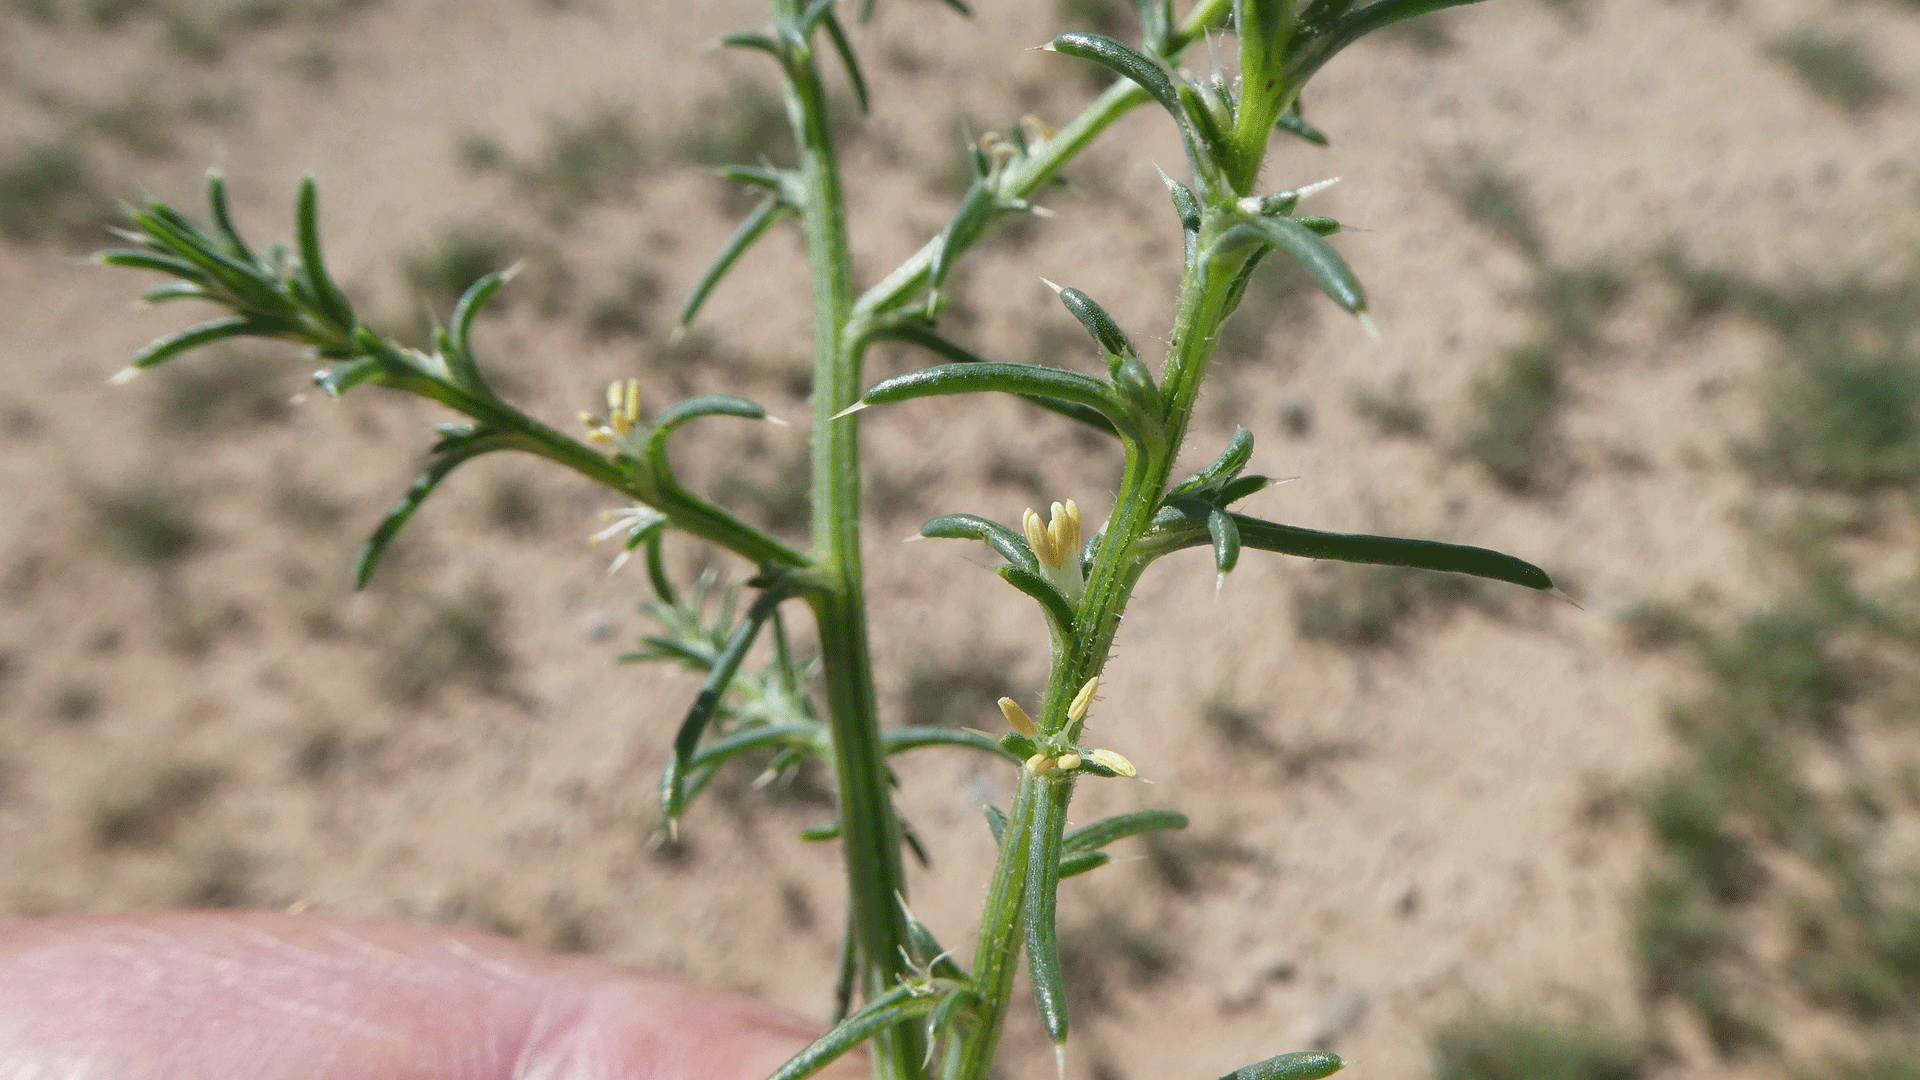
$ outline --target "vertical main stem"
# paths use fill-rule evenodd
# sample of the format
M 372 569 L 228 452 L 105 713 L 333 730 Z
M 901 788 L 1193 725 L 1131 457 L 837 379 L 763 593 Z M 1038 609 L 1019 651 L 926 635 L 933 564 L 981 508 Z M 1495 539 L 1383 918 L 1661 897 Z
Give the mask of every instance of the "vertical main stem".
M 907 970 L 902 948 L 909 940 L 900 900 L 905 894 L 900 825 L 894 810 L 879 725 L 866 616 L 861 543 L 858 419 L 834 417 L 859 398 L 861 349 L 845 335 L 854 295 L 844 202 L 824 92 L 807 43 L 792 44 L 787 59 L 789 117 L 795 135 L 806 198 L 800 212 L 813 281 L 815 370 L 813 388 L 812 529 L 819 587 L 811 601 L 819 630 L 852 926 L 856 936 L 861 996 L 868 1001 L 891 989 Z M 923 1043 L 915 1026 L 908 1023 L 875 1039 L 871 1063 L 877 1080 L 915 1080 L 922 1075 Z

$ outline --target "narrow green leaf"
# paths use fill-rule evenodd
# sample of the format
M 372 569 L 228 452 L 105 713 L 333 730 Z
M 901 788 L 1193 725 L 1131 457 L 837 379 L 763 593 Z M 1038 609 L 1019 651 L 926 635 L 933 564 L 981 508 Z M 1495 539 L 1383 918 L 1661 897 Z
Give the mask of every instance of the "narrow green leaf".
M 190 281 L 172 281 L 153 286 L 142 294 L 142 302 L 148 304 L 157 304 L 180 299 L 205 299 L 209 296 L 202 288 Z
M 252 319 L 236 316 L 201 323 L 152 341 L 135 356 L 130 366 L 139 369 L 154 367 L 185 351 L 229 338 L 257 333 L 259 328 Z
M 741 754 L 777 746 L 794 747 L 813 752 L 823 752 L 822 734 L 817 725 L 804 723 L 766 724 L 735 732 L 700 749 L 690 760 L 689 766 L 695 768 L 719 765 Z
M 1066 287 L 1058 289 L 1059 298 L 1068 311 L 1080 322 L 1103 352 L 1115 358 L 1138 354 L 1124 332 L 1104 309 L 1088 295 L 1076 288 Z
M 1225 449 L 1211 464 L 1179 483 L 1169 493 L 1169 498 L 1206 491 L 1218 490 L 1236 478 L 1250 459 L 1254 446 L 1253 434 L 1241 425 L 1236 430 Z
M 732 395 L 713 394 L 698 396 L 680 401 L 662 411 L 653 418 L 653 431 L 650 437 L 650 450 L 658 454 L 674 430 L 692 420 L 709 416 L 727 416 L 758 420 L 766 418 L 767 414 L 763 407 L 749 400 Z
M 1184 184 L 1162 172 L 1161 176 L 1167 187 L 1183 229 L 1184 243 L 1184 259 L 1190 265 L 1195 259 L 1202 218 L 1199 202 L 1192 190 Z
M 1257 475 L 1246 475 L 1237 478 L 1222 486 L 1215 499 L 1216 503 L 1221 506 L 1228 506 L 1270 486 L 1272 482 L 1268 477 Z
M 360 357 L 336 364 L 316 372 L 313 377 L 314 381 L 329 397 L 338 398 L 356 386 L 379 377 L 386 370 L 379 360 L 369 357 Z
M 1219 1080 L 1320 1080 L 1341 1070 L 1347 1063 L 1337 1055 L 1318 1051 L 1283 1054 L 1252 1065 L 1245 1066 L 1223 1076 Z
M 1280 130 L 1318 146 L 1329 147 L 1331 142 L 1325 134 L 1305 120 L 1296 101 L 1294 107 L 1281 113 L 1277 118 L 1276 127 Z
M 1236 160 L 1236 150 L 1228 130 L 1222 123 L 1223 118 L 1216 115 L 1199 89 L 1190 83 L 1182 82 L 1176 90 L 1190 123 L 1198 137 L 1199 145 L 1205 148 L 1209 160 L 1225 165 Z
M 1551 578 L 1538 567 L 1514 557 L 1483 548 L 1422 540 L 1321 532 L 1233 515 L 1245 546 L 1306 557 L 1454 572 L 1503 581 L 1542 591 L 1554 588 Z
M 920 346 L 958 363 L 986 363 L 990 362 L 941 336 L 930 327 L 916 320 L 908 320 L 888 327 L 875 336 L 882 340 L 899 340 Z M 1110 435 L 1118 435 L 1113 422 L 1101 413 L 1086 406 L 1056 399 L 1023 395 L 1023 399 L 1030 403 L 1100 430 Z
M 661 781 L 662 811 L 667 820 L 678 819 L 685 806 L 684 777 L 692 765 L 698 745 L 707 725 L 718 712 L 722 698 L 759 631 L 778 604 L 789 597 L 785 590 L 771 589 L 762 592 L 736 627 L 718 656 L 677 734 L 669 761 Z
M 1187 828 L 1189 822 L 1185 815 L 1175 811 L 1162 809 L 1148 809 L 1113 816 L 1076 830 L 1063 838 L 1063 851 L 1068 854 L 1077 855 L 1099 850 L 1121 839 L 1156 831 Z
M 695 284 L 677 316 L 677 325 L 683 327 L 689 325 L 714 288 L 744 252 L 778 220 L 784 210 L 780 199 L 771 197 L 762 201 L 729 238 L 715 258 Z
M 825 825 L 809 827 L 800 831 L 799 838 L 804 841 L 812 843 L 825 842 L 838 839 L 841 834 L 841 827 L 837 821 Z
M 272 309 L 284 304 L 284 298 L 275 293 L 273 285 L 258 268 L 230 257 L 210 238 L 165 205 L 156 203 L 144 209 L 132 211 L 130 216 L 165 253 L 198 267 L 200 272 L 192 278 L 211 288 L 216 283 L 251 308 Z
M 831 40 L 847 72 L 860 111 L 864 116 L 870 112 L 869 94 L 867 85 L 855 52 L 837 18 L 829 9 L 824 20 Z
M 1010 753 L 991 737 L 980 732 L 961 728 L 908 727 L 889 729 L 882 733 L 883 752 L 890 755 L 906 750 L 930 746 L 953 746 L 982 751 L 1018 763 L 1025 760 Z
M 939 1000 L 934 996 L 917 994 L 915 987 L 900 985 L 879 996 L 848 1017 L 782 1066 L 768 1080 L 804 1080 L 879 1032 L 907 1020 L 928 1014 L 936 1008 Z
M 1029 852 L 1023 906 L 1027 951 L 1036 1003 L 1049 1038 L 1057 1046 L 1064 1043 L 1068 1035 L 1069 1021 L 1063 974 L 1059 962 L 1055 921 L 1058 884 L 1060 879 L 1062 834 L 1073 783 L 1072 778 L 1049 775 L 1033 780 L 1039 787 L 1029 837 Z
M 1329 60 L 1347 47 L 1370 33 L 1403 20 L 1480 0 L 1374 0 L 1343 14 L 1326 29 L 1297 35 L 1287 51 L 1288 78 L 1297 86 L 1303 85 Z
M 1208 513 L 1207 524 L 1216 563 L 1216 573 L 1222 577 L 1232 571 L 1237 563 L 1242 543 L 1238 529 L 1231 515 L 1219 507 L 1212 507 Z
M 202 268 L 194 263 L 176 256 L 149 251 L 132 249 L 115 249 L 95 254 L 94 260 L 103 265 L 148 270 L 170 275 L 191 283 L 202 284 L 208 280 L 208 276 Z
M 725 47 L 742 48 L 766 52 L 778 59 L 784 59 L 784 54 L 779 42 L 767 34 L 755 31 L 728 33 L 717 39 L 719 44 Z
M 239 260 L 249 263 L 257 263 L 255 256 L 231 220 L 224 176 L 218 169 L 210 169 L 206 175 L 209 210 L 212 222 L 224 240 L 229 254 Z
M 1358 316 L 1366 311 L 1364 291 L 1343 258 L 1314 231 L 1291 218 L 1263 216 L 1245 221 L 1232 227 L 1216 242 L 1215 251 L 1222 251 L 1251 242 L 1258 242 L 1289 256 L 1301 264 L 1328 295 L 1345 310 Z
M 506 270 L 488 273 L 471 284 L 460 297 L 453 311 L 447 336 L 450 346 L 446 360 L 455 382 L 464 388 L 488 398 L 495 397 L 478 368 L 471 349 L 471 332 L 473 324 L 485 306 L 513 275 L 513 267 Z
M 668 519 L 664 517 L 650 524 L 635 537 L 643 537 L 647 546 L 646 565 L 650 585 L 658 601 L 670 607 L 678 605 L 678 596 L 664 565 L 663 544 L 664 536 L 670 523 Z
M 1036 365 L 999 362 L 938 365 L 890 378 L 869 389 L 861 398 L 862 405 L 883 405 L 932 396 L 980 392 L 1001 392 L 1033 397 L 1052 398 L 1087 406 L 1105 415 L 1123 435 L 1135 432 L 1125 405 L 1105 383 L 1080 373 Z
M 1008 562 L 1038 574 L 1040 567 L 1025 537 L 1005 525 L 974 515 L 961 513 L 945 515 L 930 520 L 921 527 L 920 536 L 928 538 L 964 539 L 984 542 L 1004 557 Z
M 1162 419 L 1164 406 L 1157 386 L 1144 362 L 1136 355 L 1125 355 L 1113 367 L 1112 377 L 1114 384 L 1131 404 L 1143 414 L 1157 422 Z
M 334 325 L 346 329 L 354 327 L 355 321 L 351 306 L 330 275 L 324 262 L 318 224 L 317 186 L 312 175 L 302 177 L 297 203 L 297 238 L 302 264 L 302 277 L 318 303 L 320 310 Z
M 982 809 L 989 828 L 997 844 L 1003 842 L 1008 823 L 1006 814 L 991 804 L 983 804 Z
M 779 193 L 785 192 L 789 172 L 772 166 L 727 165 L 719 167 L 716 171 L 722 178 Z
M 1058 35 L 1042 48 L 1096 63 L 1137 84 L 1165 108 L 1184 129 L 1186 124 L 1178 94 L 1168 74 L 1150 57 L 1112 38 L 1093 33 L 1074 31 Z
M 1074 610 L 1061 593 L 1045 578 L 1039 574 L 1013 564 L 997 568 L 997 573 L 1021 591 L 1038 600 L 1051 621 L 1065 634 L 1071 635 L 1075 621 Z
M 1424 540 L 1318 531 L 1232 514 L 1244 546 L 1307 558 L 1462 573 L 1546 591 L 1554 587 L 1549 575 L 1531 563 L 1489 549 Z M 1169 504 L 1156 519 L 1156 529 L 1141 541 L 1142 555 L 1151 556 L 1211 542 L 1202 517 L 1197 517 L 1181 506 Z
M 812 0 L 801 13 L 797 21 L 799 35 L 803 40 L 817 28 L 820 21 L 830 10 L 836 0 Z
M 364 590 L 375 570 L 379 560 L 392 541 L 406 525 L 420 505 L 455 468 L 473 458 L 502 447 L 499 443 L 482 436 L 474 436 L 462 445 L 442 451 L 416 479 L 390 509 L 356 554 L 353 565 L 354 588 Z
M 966 987 L 955 987 L 942 996 L 939 1004 L 928 1017 L 926 1038 L 930 1045 L 947 1031 L 961 1016 L 964 1010 L 971 1008 L 979 1000 L 976 992 Z
M 961 255 L 982 237 L 996 215 L 997 209 L 994 193 L 988 184 L 982 161 L 976 161 L 976 178 L 941 233 L 928 270 L 928 288 L 936 292 L 942 287 L 948 274 Z M 977 144 L 971 144 L 976 154 L 980 152 Z
M 941 945 L 930 929 L 915 916 L 905 903 L 904 898 L 900 898 L 900 907 L 907 921 L 909 939 L 921 962 L 937 978 L 963 982 L 969 979 L 969 975 L 952 957 L 950 951 Z
M 1102 850 L 1063 855 L 1060 865 L 1060 879 L 1064 880 L 1093 870 L 1106 865 L 1111 861 L 1111 856 Z

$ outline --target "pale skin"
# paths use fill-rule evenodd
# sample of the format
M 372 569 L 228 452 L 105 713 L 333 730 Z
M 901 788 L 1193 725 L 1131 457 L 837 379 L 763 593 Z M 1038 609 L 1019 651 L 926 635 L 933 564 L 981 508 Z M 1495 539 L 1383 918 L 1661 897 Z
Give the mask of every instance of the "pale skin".
M 761 1080 L 819 1034 L 820 1027 L 741 996 L 590 958 L 554 956 L 497 936 L 465 928 L 260 912 L 174 912 L 0 920 L 0 1079 L 85 1076 L 89 1080 L 198 1080 L 240 1076 L 253 1080 Z M 865 1060 L 856 1053 L 819 1075 L 844 1080 L 867 1074 Z

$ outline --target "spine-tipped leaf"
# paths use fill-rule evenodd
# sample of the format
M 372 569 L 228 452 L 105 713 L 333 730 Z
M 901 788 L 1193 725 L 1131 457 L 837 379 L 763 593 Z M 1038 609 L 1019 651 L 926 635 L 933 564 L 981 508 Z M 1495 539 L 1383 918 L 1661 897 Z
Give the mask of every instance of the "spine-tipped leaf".
M 932 396 L 982 392 L 997 392 L 1062 400 L 1089 407 L 1103 414 L 1119 431 L 1131 434 L 1133 429 L 1125 405 L 1104 382 L 1079 373 L 1045 366 L 990 361 L 985 363 L 939 365 L 887 379 L 868 390 L 861 398 L 862 405 L 883 405 Z
M 1279 524 L 1236 514 L 1231 517 L 1244 547 L 1315 559 L 1461 573 L 1545 591 L 1555 588 L 1551 579 L 1543 570 L 1524 560 L 1484 548 L 1433 541 L 1362 534 L 1332 533 Z M 1142 540 L 1140 553 L 1149 557 L 1211 542 L 1204 517 L 1188 500 L 1170 502 L 1156 520 L 1157 529 Z
M 788 597 L 784 590 L 768 589 L 757 598 L 715 659 L 708 676 L 679 730 L 661 783 L 662 815 L 671 821 L 679 817 L 685 806 L 685 777 L 692 767 L 699 742 L 712 718 L 717 714 L 723 697 L 760 630 L 779 603 Z
M 491 451 L 505 448 L 506 442 L 475 433 L 459 440 L 445 440 L 436 449 L 438 455 L 390 509 L 356 554 L 353 566 L 353 581 L 356 589 L 363 589 L 371 579 L 381 557 L 421 504 L 454 469 L 468 460 Z
M 296 222 L 298 246 L 300 250 L 302 279 L 322 313 L 338 327 L 350 329 L 355 325 L 351 306 L 328 272 L 323 256 L 318 223 L 317 186 L 311 175 L 302 178 L 298 196 Z
M 1367 310 L 1364 291 L 1344 259 L 1314 230 L 1289 217 L 1259 217 L 1241 223 L 1228 230 L 1217 243 L 1217 251 L 1251 243 L 1259 243 L 1289 256 L 1302 265 L 1327 295 L 1349 313 L 1359 315 Z
M 1286 1053 L 1221 1076 L 1220 1080 L 1321 1080 L 1345 1068 L 1346 1062 L 1336 1054 L 1320 1051 Z
M 1103 352 L 1114 358 L 1137 354 L 1130 340 L 1106 311 L 1088 295 L 1078 289 L 1067 287 L 1059 290 L 1059 297 L 1063 304 L 1092 336 Z
M 237 316 L 208 321 L 165 336 L 150 343 L 137 354 L 131 363 L 132 367 L 142 369 L 154 367 L 183 352 L 229 338 L 258 333 L 260 328 L 249 318 Z
M 1016 565 L 1009 565 L 998 568 L 997 573 L 1016 588 L 1039 601 L 1050 619 L 1059 629 L 1063 635 L 1071 635 L 1076 617 L 1073 608 L 1055 586 L 1040 574 Z
M 1115 39 L 1095 33 L 1076 31 L 1060 34 L 1046 45 L 1046 49 L 1096 63 L 1137 84 L 1171 113 L 1185 127 L 1183 111 L 1173 82 L 1166 72 L 1150 57 Z
M 950 514 L 931 519 L 921 527 L 920 536 L 928 538 L 963 539 L 976 540 L 987 544 L 1006 559 L 1009 564 L 1016 565 L 1036 574 L 1040 573 L 1040 567 L 1025 537 L 1004 525 L 979 516 L 968 514 Z
M 990 361 L 939 335 L 929 326 L 916 320 L 906 320 L 887 327 L 876 336 L 882 339 L 903 341 L 920 346 L 958 363 L 986 363 Z M 1046 397 L 1024 396 L 1030 403 L 1100 430 L 1110 435 L 1118 434 L 1113 422 L 1100 412 L 1083 405 Z
M 1069 1022 L 1063 973 L 1059 962 L 1056 927 L 1057 892 L 1061 873 L 1062 835 L 1073 782 L 1070 778 L 1049 776 L 1033 781 L 1039 785 L 1029 837 L 1028 871 L 1023 902 L 1026 943 L 1036 1004 L 1048 1036 L 1056 1046 L 1063 1044 L 1068 1036 Z
M 1156 831 L 1187 828 L 1189 821 L 1185 815 L 1175 811 L 1162 809 L 1148 809 L 1113 816 L 1076 830 L 1064 836 L 1063 851 L 1071 856 L 1099 850 L 1119 840 Z
M 684 327 L 690 324 L 713 290 L 746 250 L 777 221 L 783 210 L 783 203 L 776 197 L 769 197 L 761 202 L 733 233 L 693 287 L 677 316 L 677 324 Z
M 877 1033 L 902 1022 L 932 1012 L 938 1005 L 937 997 L 916 993 L 916 987 L 902 984 L 878 996 L 838 1024 L 819 1039 L 784 1064 L 769 1080 L 801 1080 L 816 1073 L 841 1056 L 853 1050 Z

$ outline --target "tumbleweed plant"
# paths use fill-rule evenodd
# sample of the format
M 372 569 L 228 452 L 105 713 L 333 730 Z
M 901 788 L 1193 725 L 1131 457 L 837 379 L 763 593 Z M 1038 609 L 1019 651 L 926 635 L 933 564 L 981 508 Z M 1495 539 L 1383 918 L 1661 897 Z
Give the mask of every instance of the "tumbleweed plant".
M 101 263 L 164 274 L 148 301 L 196 300 L 224 313 L 147 345 L 127 375 L 224 339 L 258 336 L 296 343 L 324 364 L 313 379 L 332 397 L 369 384 L 437 400 L 461 418 L 438 426 L 430 463 L 361 548 L 354 574 L 364 587 L 389 543 L 447 475 L 469 460 L 509 449 L 545 458 L 595 482 L 628 504 L 606 532 L 645 564 L 660 630 L 636 656 L 688 665 L 706 676 L 677 733 L 659 791 L 666 830 L 732 758 L 770 753 L 776 771 L 817 758 L 831 767 L 838 821 L 809 835 L 844 845 L 849 909 L 834 1028 L 775 1074 L 796 1080 L 866 1043 L 876 1078 L 982 1080 L 989 1075 L 1023 953 L 1044 1028 L 1058 1049 L 1070 1037 L 1054 904 L 1059 880 L 1103 866 L 1115 840 L 1186 824 L 1173 810 L 1143 810 L 1066 830 L 1076 785 L 1135 775 L 1122 753 L 1092 744 L 1087 726 L 1122 613 L 1144 572 L 1164 554 L 1208 546 L 1220 581 L 1249 549 L 1318 559 L 1457 572 L 1549 591 L 1549 577 L 1530 563 L 1483 549 L 1409 539 L 1329 533 L 1257 519 L 1233 508 L 1270 481 L 1249 471 L 1254 438 L 1242 426 L 1209 466 L 1183 479 L 1173 474 L 1215 346 L 1262 260 L 1295 260 L 1329 298 L 1371 332 L 1363 288 L 1329 241 L 1339 222 L 1298 212 L 1319 184 L 1270 191 L 1259 179 L 1275 131 L 1324 143 L 1300 112 L 1300 89 L 1332 57 L 1373 30 L 1470 0 L 1201 0 L 1179 15 L 1171 0 L 1136 0 L 1138 44 L 1082 31 L 1058 35 L 1044 48 L 1114 77 L 1075 120 L 1056 130 L 1026 119 L 976 142 L 971 183 L 945 226 L 907 261 L 861 291 L 856 282 L 823 66 L 841 66 L 862 109 L 870 91 L 834 0 L 771 0 L 771 22 L 720 42 L 767 55 L 779 74 L 795 151 L 793 167 L 741 163 L 720 171 L 758 194 L 758 203 L 690 291 L 678 319 L 687 327 L 742 253 L 783 219 L 795 220 L 805 240 L 814 303 L 809 542 L 793 547 L 681 484 L 669 453 L 675 431 L 702 417 L 767 418 L 764 408 L 740 397 L 709 394 L 650 410 L 633 378 L 616 382 L 576 436 L 518 409 L 494 391 L 476 358 L 475 317 L 513 275 L 493 272 L 470 284 L 424 349 L 405 346 L 365 325 L 325 267 L 314 182 L 299 187 L 293 245 L 254 246 L 233 227 L 221 176 L 210 175 L 204 224 L 158 202 L 133 212 L 127 247 L 101 254 Z M 1004 560 L 997 574 L 1035 601 L 1051 645 L 1049 678 L 1035 712 L 1008 697 L 997 702 L 1009 729 L 998 737 L 963 728 L 882 727 L 873 680 L 861 552 L 860 412 L 913 399 L 983 392 L 1008 393 L 1089 426 L 1124 449 L 1124 469 L 1104 525 L 1069 498 L 1009 525 L 958 512 L 927 521 L 922 536 L 984 542 Z M 1005 217 L 1042 213 L 1040 190 L 1123 113 L 1150 102 L 1166 112 L 1183 142 L 1186 176 L 1164 180 L 1185 248 L 1175 317 L 1158 365 L 1139 353 L 1127 331 L 1085 292 L 1053 286 L 1106 363 L 1103 371 L 991 360 L 943 334 L 944 289 L 958 262 Z M 1010 806 L 984 808 L 999 848 L 970 965 L 943 947 L 910 910 L 903 873 L 905 834 L 890 797 L 889 755 L 940 743 L 999 757 L 1018 778 Z M 725 550 L 752 567 L 743 585 L 672 581 L 661 542 L 673 530 Z M 866 386 L 862 358 L 881 341 L 920 347 L 934 364 Z M 1337 1055 L 1286 1053 L 1232 1075 L 1305 1080 L 1340 1069 Z M 796 654 L 784 621 L 802 604 L 817 626 L 818 660 Z M 764 637 L 771 657 L 758 671 L 742 665 Z M 1230 39 L 1237 43 L 1238 77 L 1221 74 Z M 1200 76 L 1180 67 L 1195 52 Z

